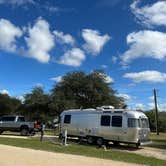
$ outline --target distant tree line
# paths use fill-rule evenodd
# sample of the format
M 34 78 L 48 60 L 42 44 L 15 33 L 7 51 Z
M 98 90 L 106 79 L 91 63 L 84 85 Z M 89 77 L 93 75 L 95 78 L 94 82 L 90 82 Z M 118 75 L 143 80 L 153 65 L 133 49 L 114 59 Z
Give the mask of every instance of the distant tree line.
M 12 97 L 6 94 L 0 94 L 0 116 L 8 114 L 20 114 L 25 116 L 29 120 L 49 120 L 59 115 L 62 111 L 66 109 L 79 108 L 93 108 L 104 105 L 112 105 L 118 108 L 125 106 L 123 98 L 117 96 L 117 92 L 112 88 L 112 83 L 107 83 L 106 78 L 107 80 L 107 75 L 102 71 L 97 70 L 87 74 L 81 71 L 74 72 L 70 72 L 65 75 L 59 83 L 55 84 L 49 94 L 45 93 L 42 87 L 34 87 L 31 92 L 24 95 L 24 102 L 14 97 Z
M 17 114 L 24 115 L 26 119 L 31 121 L 38 120 L 38 121 L 43 120 L 48 121 L 53 119 L 60 114 L 63 110 L 67 109 L 80 108 L 95 108 L 99 106 L 106 105 L 111 105 L 117 108 L 122 108 L 126 106 L 123 98 L 117 96 L 117 92 L 112 88 L 112 84 L 106 82 L 107 76 L 103 71 L 97 70 L 87 74 L 81 71 L 74 72 L 70 72 L 65 75 L 59 83 L 55 84 L 49 93 L 45 93 L 42 87 L 34 87 L 31 92 L 24 95 L 24 101 L 22 101 L 17 98 L 10 96 L 6 94 L 0 94 L 0 116 L 5 115 L 13 114 Z M 159 112 L 159 131 L 166 131 L 166 112 Z M 145 111 L 146 115 L 149 117 L 150 127 L 152 131 L 155 131 L 155 118 L 154 111 L 152 110 L 150 111 Z
M 159 131 L 162 132 L 166 132 L 166 112 L 160 112 L 158 113 L 159 123 Z M 145 113 L 149 119 L 149 123 L 151 131 L 156 131 L 156 130 L 155 115 L 154 110 L 149 110 L 151 111 L 145 111 Z

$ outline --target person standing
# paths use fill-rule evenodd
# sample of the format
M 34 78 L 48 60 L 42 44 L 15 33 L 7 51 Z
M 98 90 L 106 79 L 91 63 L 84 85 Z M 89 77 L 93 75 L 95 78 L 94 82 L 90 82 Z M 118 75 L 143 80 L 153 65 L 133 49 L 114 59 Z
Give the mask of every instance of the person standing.
M 44 134 L 45 128 L 45 122 L 42 122 L 40 126 L 41 135 L 40 140 L 42 143 Z

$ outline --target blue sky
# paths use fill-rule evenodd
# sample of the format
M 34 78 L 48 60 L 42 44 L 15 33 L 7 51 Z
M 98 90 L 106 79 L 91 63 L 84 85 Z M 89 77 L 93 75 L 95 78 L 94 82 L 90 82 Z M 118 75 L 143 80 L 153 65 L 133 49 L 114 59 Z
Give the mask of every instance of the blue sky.
M 35 85 L 43 86 L 47 93 L 55 83 L 59 81 L 66 72 L 78 70 L 82 70 L 88 73 L 95 69 L 103 69 L 108 76 L 107 82 L 114 82 L 113 88 L 119 92 L 119 96 L 123 96 L 130 107 L 134 108 L 149 109 L 153 107 L 153 102 L 152 97 L 154 88 L 158 89 L 159 108 L 163 111 L 166 107 L 165 97 L 166 85 L 166 70 L 165 66 L 166 62 L 166 1 L 146 0 L 148 1 L 134 0 L 88 0 L 84 1 L 72 0 L 7 0 L 0 0 L 0 92 L 19 97 L 30 91 Z

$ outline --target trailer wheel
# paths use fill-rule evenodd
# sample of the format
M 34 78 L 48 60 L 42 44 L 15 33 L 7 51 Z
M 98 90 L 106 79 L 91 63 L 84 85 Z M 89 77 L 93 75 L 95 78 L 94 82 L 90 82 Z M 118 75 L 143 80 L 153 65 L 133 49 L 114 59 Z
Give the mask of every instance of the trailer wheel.
M 136 143 L 136 148 L 138 149 L 140 145 L 140 143 Z
M 118 146 L 120 143 L 117 141 L 112 141 L 115 146 Z
M 101 144 L 102 146 L 104 142 L 103 138 L 99 138 L 101 137 L 97 138 L 97 142 L 96 140 L 97 145 L 101 146 Z
M 90 136 L 88 136 L 87 139 L 88 144 L 93 144 L 94 142 L 94 138 Z

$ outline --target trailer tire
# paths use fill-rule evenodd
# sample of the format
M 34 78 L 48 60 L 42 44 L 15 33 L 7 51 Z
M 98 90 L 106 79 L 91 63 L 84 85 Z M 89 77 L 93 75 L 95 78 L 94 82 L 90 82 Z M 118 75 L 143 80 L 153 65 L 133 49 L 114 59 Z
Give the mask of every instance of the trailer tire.
M 88 136 L 87 139 L 87 143 L 89 144 L 93 144 L 94 142 L 94 138 L 92 136 Z
M 120 143 L 117 141 L 112 141 L 114 145 L 114 146 L 118 146 Z
M 103 138 L 99 137 L 99 139 L 98 137 L 96 141 L 97 145 L 101 146 L 105 143 L 104 142 Z
M 136 148 L 138 149 L 140 145 L 140 143 L 136 143 Z

